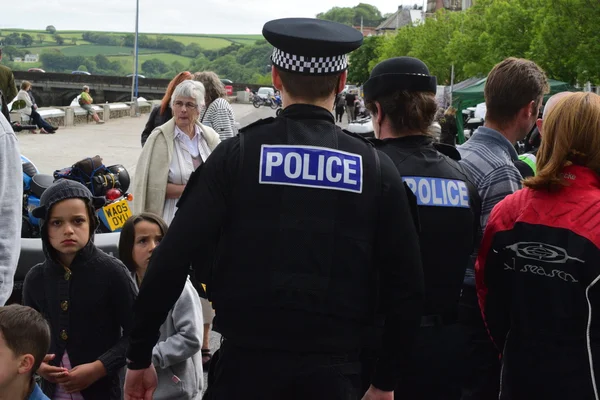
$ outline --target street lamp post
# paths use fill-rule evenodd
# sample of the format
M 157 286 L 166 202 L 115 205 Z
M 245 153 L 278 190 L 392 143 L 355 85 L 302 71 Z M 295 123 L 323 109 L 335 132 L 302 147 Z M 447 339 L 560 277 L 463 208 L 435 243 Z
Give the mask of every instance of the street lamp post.
M 134 104 L 135 110 L 135 115 L 138 116 L 138 107 L 137 103 L 138 91 L 138 44 L 139 22 L 139 0 L 136 0 L 136 17 L 135 28 L 134 51 L 134 63 L 133 70 L 132 89 L 131 100 Z

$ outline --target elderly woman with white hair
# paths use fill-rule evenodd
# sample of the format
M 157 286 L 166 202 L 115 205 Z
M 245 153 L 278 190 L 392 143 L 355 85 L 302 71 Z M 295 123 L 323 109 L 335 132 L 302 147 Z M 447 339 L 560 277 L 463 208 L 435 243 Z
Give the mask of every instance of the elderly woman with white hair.
M 211 128 L 202 124 L 198 120 L 200 112 L 205 102 L 205 88 L 199 81 L 186 80 L 178 85 L 173 93 L 170 104 L 173 111 L 173 118 L 162 125 L 154 129 L 148 138 L 140 156 L 136 167 L 133 192 L 134 196 L 134 213 L 151 212 L 160 216 L 169 224 L 175 215 L 177 202 L 181 195 L 192 172 L 201 165 L 220 142 L 219 135 Z

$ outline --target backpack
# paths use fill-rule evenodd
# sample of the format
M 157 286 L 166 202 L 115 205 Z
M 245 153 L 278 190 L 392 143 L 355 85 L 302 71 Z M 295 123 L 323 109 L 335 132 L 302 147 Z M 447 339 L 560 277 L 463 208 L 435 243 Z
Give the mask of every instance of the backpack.
M 86 104 L 84 99 L 80 96 L 78 100 L 79 105 L 82 106 Z
M 89 189 L 94 196 L 105 196 L 108 190 L 117 187 L 119 183 L 114 174 L 104 165 L 100 156 L 97 155 L 91 158 L 86 158 L 76 163 L 71 167 L 66 168 L 54 171 L 54 180 L 67 179 L 76 181 L 81 183 Z

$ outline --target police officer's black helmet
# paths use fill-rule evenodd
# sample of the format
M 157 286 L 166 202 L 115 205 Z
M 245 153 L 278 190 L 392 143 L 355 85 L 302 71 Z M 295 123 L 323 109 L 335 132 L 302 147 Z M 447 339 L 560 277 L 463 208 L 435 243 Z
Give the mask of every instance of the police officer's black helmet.
M 421 60 L 410 57 L 397 57 L 385 60 L 376 65 L 371 72 L 370 77 L 364 85 L 365 100 L 373 100 L 381 96 L 400 91 L 421 92 L 429 92 L 436 93 L 437 89 L 437 80 L 435 76 L 431 76 L 428 67 Z

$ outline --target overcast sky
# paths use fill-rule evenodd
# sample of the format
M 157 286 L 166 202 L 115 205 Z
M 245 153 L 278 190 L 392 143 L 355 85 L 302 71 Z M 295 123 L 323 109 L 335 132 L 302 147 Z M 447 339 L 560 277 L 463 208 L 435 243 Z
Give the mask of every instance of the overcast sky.
M 260 34 L 264 23 L 272 19 L 290 17 L 312 17 L 335 6 L 350 7 L 357 5 L 360 0 L 223 0 L 192 0 L 184 1 L 140 0 L 140 13 L 139 28 L 140 32 L 175 33 L 215 33 Z M 103 0 L 90 2 L 83 0 L 64 0 L 24 1 L 2 0 L 0 16 L 0 28 L 44 29 L 48 25 L 53 25 L 59 30 L 135 31 L 135 0 Z M 416 4 L 423 5 L 423 0 L 362 0 L 375 6 L 384 14 L 396 11 L 399 5 L 405 4 L 410 5 Z

